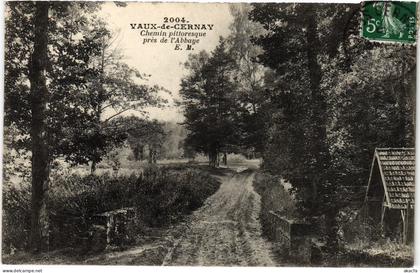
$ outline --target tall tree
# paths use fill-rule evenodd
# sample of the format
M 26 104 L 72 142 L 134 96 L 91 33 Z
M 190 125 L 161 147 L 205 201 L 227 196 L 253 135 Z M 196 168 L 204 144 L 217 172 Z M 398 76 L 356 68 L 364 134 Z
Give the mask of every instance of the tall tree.
M 13 133 L 13 138 L 6 149 L 14 149 L 23 154 L 27 150 L 31 159 L 31 177 L 32 181 L 31 208 L 31 227 L 29 241 L 30 248 L 35 252 L 47 250 L 49 243 L 48 211 L 47 206 L 49 176 L 51 163 L 58 155 L 67 155 L 74 152 L 67 143 L 72 142 L 69 132 L 83 128 L 84 121 L 89 120 L 89 110 L 84 107 L 83 99 L 85 83 L 83 76 L 91 73 L 85 63 L 95 51 L 95 43 L 85 38 L 74 38 L 73 34 L 90 30 L 83 25 L 88 21 L 86 15 L 98 4 L 45 2 L 8 2 L 6 9 L 5 84 L 5 127 L 10 128 Z M 78 13 L 82 20 L 76 22 L 69 20 L 74 13 Z M 72 12 L 72 9 L 79 9 L 80 12 Z
M 46 135 L 51 160 L 59 156 L 67 156 L 76 152 L 74 148 L 76 144 L 73 138 L 77 130 L 80 132 L 87 129 L 92 119 L 88 101 L 88 91 L 87 86 L 90 78 L 94 78 L 97 73 L 88 65 L 90 58 L 96 54 L 99 45 L 89 35 L 96 20 L 88 16 L 91 12 L 97 8 L 97 3 L 88 3 L 50 2 L 49 8 L 50 16 L 48 22 L 47 36 L 48 40 L 46 68 L 44 75 L 46 79 L 48 90 L 48 102 L 45 111 L 45 125 Z M 5 92 L 5 126 L 12 128 L 16 135 L 9 148 L 25 151 L 31 149 L 31 97 L 29 81 L 29 71 L 31 56 L 34 46 L 34 31 L 27 31 L 27 28 L 34 29 L 35 4 L 30 2 L 8 2 L 6 9 Z
M 182 97 L 183 101 L 186 128 L 189 130 L 186 140 L 187 145 L 194 147 L 196 151 L 208 154 L 209 158 L 209 164 L 212 166 L 218 166 L 218 157 L 220 152 L 227 152 L 236 144 L 240 134 L 239 128 L 236 124 L 238 106 L 236 98 L 235 85 L 233 81 L 232 74 L 233 60 L 226 48 L 226 44 L 225 40 L 221 39 L 219 44 L 209 57 L 206 53 L 191 56 L 189 61 L 185 66 L 190 70 L 190 74 L 182 80 L 180 93 Z
M 327 222 L 326 227 L 327 242 L 331 249 L 338 249 L 338 229 L 336 221 L 339 209 L 337 202 L 338 185 L 335 180 L 335 171 L 332 167 L 329 143 L 329 125 L 327 89 L 322 86 L 325 75 L 325 65 L 329 59 L 335 57 L 343 40 L 340 36 L 347 36 L 342 32 L 331 31 L 331 29 L 343 31 L 341 20 L 346 20 L 353 12 L 352 7 L 347 5 L 278 4 L 256 4 L 250 15 L 252 19 L 262 24 L 267 33 L 255 38 L 255 42 L 264 49 L 264 53 L 260 56 L 262 63 L 271 68 L 273 72 L 266 77 L 268 90 L 269 90 L 267 112 L 272 113 L 270 122 L 275 125 L 270 129 L 264 157 L 264 166 L 271 171 L 281 174 L 291 181 L 299 201 L 300 211 L 304 217 L 323 216 Z
M 120 134 L 105 134 L 106 140 L 94 130 L 99 124 L 95 107 L 99 102 L 103 108 L 105 102 L 110 102 L 119 111 L 111 112 L 107 118 L 103 116 L 99 126 L 126 111 L 118 107 L 132 106 L 137 109 L 146 104 L 156 104 L 161 102 L 156 92 L 147 92 L 154 88 L 147 88 L 145 84 L 140 84 L 134 79 L 140 75 L 118 59 L 114 63 L 115 77 L 103 77 L 104 90 L 112 90 L 101 97 L 96 84 L 103 74 L 98 60 L 102 60 L 104 39 L 110 35 L 105 23 L 92 13 L 98 10 L 101 4 L 89 2 L 8 2 L 6 6 L 5 81 L 5 125 L 14 135 L 7 148 L 25 152 L 29 151 L 32 158 L 33 194 L 32 248 L 36 251 L 44 249 L 47 244 L 47 213 L 45 207 L 48 185 L 49 168 L 52 161 L 60 156 L 72 164 L 88 163 L 92 158 L 91 148 L 105 150 L 109 143 L 121 142 Z M 135 98 L 140 101 L 132 102 Z
M 33 50 L 29 67 L 29 78 L 31 89 L 31 102 L 32 118 L 31 122 L 32 156 L 32 194 L 31 233 L 31 247 L 33 251 L 38 251 L 44 249 L 48 246 L 48 217 L 46 205 L 48 189 L 49 167 L 49 151 L 46 136 L 46 120 L 45 115 L 48 98 L 48 93 L 46 81 L 46 73 L 48 57 L 48 33 L 47 31 L 49 23 L 48 17 L 49 7 L 49 2 L 37 2 L 34 18 L 34 25 Z
M 258 22 L 250 21 L 248 17 L 252 7 L 248 4 L 235 5 L 230 5 L 230 11 L 233 17 L 233 20 L 230 26 L 231 33 L 227 38 L 228 49 L 234 60 L 234 65 L 232 69 L 232 74 L 236 84 L 237 99 L 240 106 L 237 123 L 241 128 L 241 137 L 240 142 L 241 150 L 248 149 L 254 152 L 262 153 L 263 149 L 263 145 L 265 137 L 265 120 L 264 112 L 260 111 L 265 101 L 264 87 L 264 75 L 267 69 L 258 62 L 258 56 L 262 53 L 262 49 L 251 41 L 252 37 L 264 33 L 264 29 Z

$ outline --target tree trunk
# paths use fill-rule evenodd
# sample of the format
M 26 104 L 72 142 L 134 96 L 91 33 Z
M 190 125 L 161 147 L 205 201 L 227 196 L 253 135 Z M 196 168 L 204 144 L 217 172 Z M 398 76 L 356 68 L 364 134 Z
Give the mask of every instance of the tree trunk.
M 155 149 L 153 149 L 153 164 L 156 164 L 157 162 L 157 150 Z
M 311 138 L 309 142 L 309 148 L 311 157 L 313 157 L 315 162 L 311 167 L 313 172 L 311 177 L 312 197 L 312 202 L 317 202 L 318 198 L 318 184 L 323 182 L 320 176 L 325 172 L 325 156 L 328 151 L 326 144 L 326 119 L 325 121 L 326 110 L 325 99 L 321 93 L 320 86 L 322 76 L 321 68 L 318 62 L 318 53 L 320 45 L 317 36 L 317 25 L 315 16 L 315 10 L 311 9 L 307 18 L 307 28 L 306 32 L 307 46 L 307 52 L 309 81 L 311 92 L 311 110 L 310 117 L 311 121 L 310 128 L 310 134 Z
M 153 162 L 153 150 L 150 146 L 149 148 L 149 155 L 148 160 L 149 164 L 152 164 Z
M 321 48 L 320 42 L 317 36 L 317 26 L 314 9 L 307 18 L 307 29 L 306 33 L 307 43 L 307 50 L 308 66 L 311 94 L 312 109 L 311 113 L 312 129 L 311 151 L 316 158 L 317 156 L 317 171 L 324 171 L 329 165 L 330 158 L 329 153 L 327 139 L 327 107 L 325 95 L 322 92 L 320 86 L 322 78 L 322 70 L 320 65 L 318 62 L 318 52 L 321 51 L 320 46 Z
M 213 164 L 213 156 L 212 152 L 208 152 L 209 165 L 210 167 L 214 167 Z
M 93 160 L 91 164 L 91 174 L 94 174 L 95 170 L 96 172 L 96 167 L 97 163 L 96 160 Z
M 338 244 L 338 225 L 336 218 L 338 211 L 335 194 L 337 186 L 335 182 L 330 183 L 331 175 L 329 168 L 331 160 L 328 147 L 327 130 L 328 119 L 327 118 L 327 102 L 321 88 L 322 73 L 322 69 L 318 61 L 318 56 L 322 49 L 321 42 L 317 36 L 317 25 L 316 10 L 311 7 L 306 20 L 307 26 L 306 34 L 309 80 L 311 92 L 311 124 L 310 133 L 311 137 L 309 146 L 311 155 L 315 162 L 312 166 L 312 202 L 311 210 L 314 215 L 319 209 L 318 205 L 321 205 L 321 213 L 325 215 L 327 230 L 327 241 L 328 249 L 332 251 L 337 250 Z
M 336 252 L 339 248 L 339 235 L 338 237 L 339 228 L 338 224 L 337 217 L 339 210 L 335 207 L 331 207 L 329 211 L 327 212 L 325 216 L 326 222 L 326 232 L 327 250 L 331 253 L 332 253 Z
M 136 145 L 132 150 L 134 158 L 135 161 L 139 161 L 139 147 Z
M 224 165 L 227 166 L 227 153 L 225 152 L 224 151 L 222 160 Z
M 149 149 L 149 163 L 152 164 L 156 164 L 157 162 L 157 153 L 156 148 L 155 148 L 151 146 Z
M 209 152 L 209 165 L 214 168 L 217 167 L 218 163 L 218 152 L 214 150 L 213 150 Z
M 48 23 L 49 2 L 36 2 L 36 10 L 34 18 L 34 47 L 29 66 L 29 77 L 31 89 L 31 105 L 32 115 L 31 124 L 32 156 L 31 160 L 32 168 L 31 224 L 30 243 L 31 251 L 36 252 L 43 251 L 48 249 L 49 240 L 48 235 L 48 214 L 47 210 L 48 186 L 49 173 L 50 169 L 49 154 L 46 136 L 46 126 L 45 119 L 46 105 L 48 98 L 48 92 L 46 82 L 46 69 L 48 58 L 47 52 L 48 40 Z
M 138 156 L 140 161 L 143 160 L 144 160 L 144 146 L 140 146 L 139 149 L 139 156 Z

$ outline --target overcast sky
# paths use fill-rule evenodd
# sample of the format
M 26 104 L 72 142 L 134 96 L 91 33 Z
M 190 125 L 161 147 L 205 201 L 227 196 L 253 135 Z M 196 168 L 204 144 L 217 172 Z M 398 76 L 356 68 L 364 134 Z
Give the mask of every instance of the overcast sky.
M 220 4 L 214 3 L 210 4 L 178 3 L 128 3 L 127 7 L 118 7 L 112 2 L 106 2 L 102 8 L 101 15 L 104 16 L 112 29 L 119 32 L 118 46 L 124 53 L 126 63 L 136 68 L 141 72 L 151 75 L 150 84 L 157 84 L 171 91 L 174 98 L 179 98 L 179 86 L 181 79 L 186 72 L 181 65 L 187 60 L 188 54 L 192 51 L 175 51 L 172 44 L 142 44 L 142 39 L 139 34 L 139 30 L 132 30 L 130 24 L 150 23 L 163 24 L 163 17 L 183 17 L 191 23 L 210 24 L 214 24 L 214 30 L 208 31 L 206 37 L 200 39 L 199 44 L 195 46 L 193 52 L 197 52 L 201 50 L 212 51 L 216 46 L 218 42 L 219 36 L 227 36 L 229 32 L 229 28 L 232 18 L 230 14 L 228 4 Z M 181 121 L 183 117 L 176 107 L 172 107 L 163 110 L 157 109 L 149 109 L 151 118 L 168 121 Z

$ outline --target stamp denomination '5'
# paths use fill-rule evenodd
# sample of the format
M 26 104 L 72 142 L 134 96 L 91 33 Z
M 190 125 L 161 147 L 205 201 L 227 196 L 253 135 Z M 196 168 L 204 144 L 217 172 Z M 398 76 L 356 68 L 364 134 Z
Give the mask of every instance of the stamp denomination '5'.
M 382 1 L 380 2 L 365 2 L 363 9 L 362 36 L 370 40 L 374 40 L 390 42 L 409 43 L 414 43 L 416 40 L 416 2 L 392 2 Z

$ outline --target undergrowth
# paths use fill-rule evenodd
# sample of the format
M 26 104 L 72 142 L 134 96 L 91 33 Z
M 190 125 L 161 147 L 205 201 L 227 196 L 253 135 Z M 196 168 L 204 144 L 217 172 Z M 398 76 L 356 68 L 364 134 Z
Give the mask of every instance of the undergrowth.
M 205 172 L 189 168 L 177 167 L 148 167 L 141 174 L 126 176 L 116 176 L 106 173 L 99 175 L 90 175 L 84 176 L 77 174 L 51 176 L 48 202 L 50 237 L 50 244 L 51 250 L 71 246 L 78 245 L 78 238 L 88 231 L 91 217 L 96 214 L 125 207 L 134 207 L 136 211 L 136 221 L 142 225 L 153 227 L 162 227 L 177 221 L 202 205 L 205 199 L 216 191 L 219 186 L 219 182 Z M 15 250 L 27 250 L 30 225 L 30 199 L 31 191 L 30 183 L 26 182 L 18 185 L 10 184 L 4 185 L 3 192 L 3 253 L 9 253 Z

